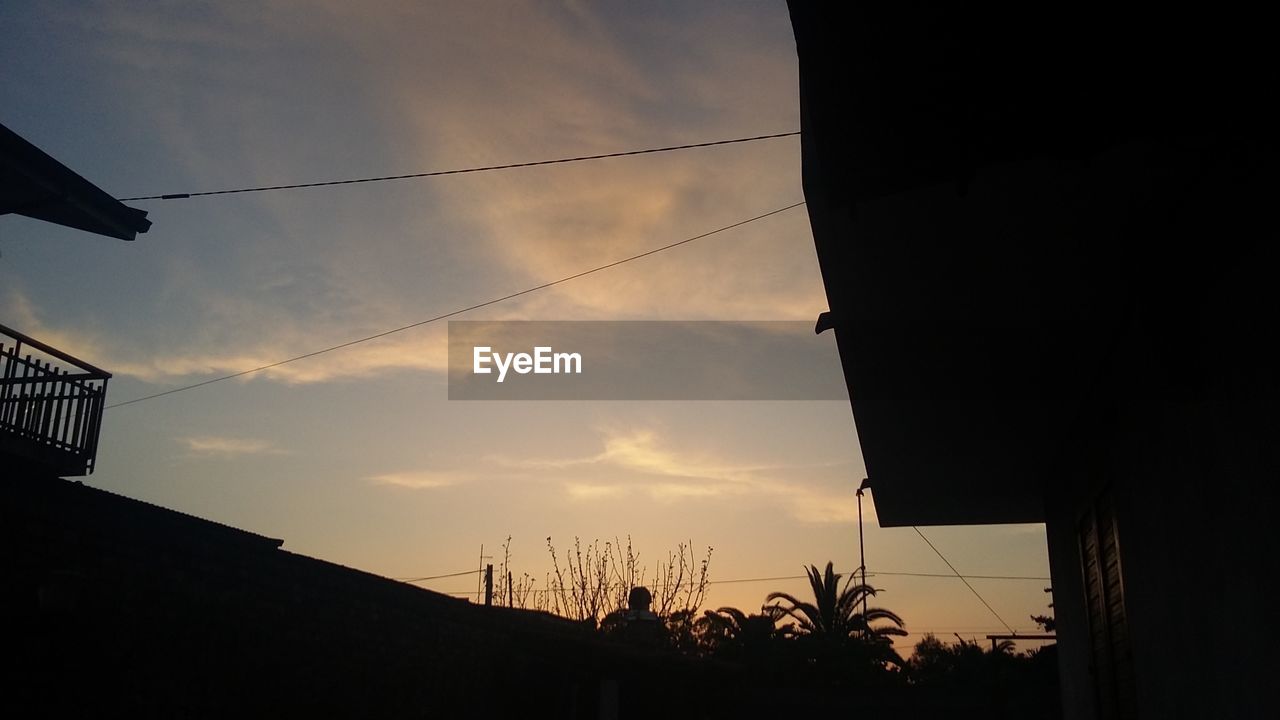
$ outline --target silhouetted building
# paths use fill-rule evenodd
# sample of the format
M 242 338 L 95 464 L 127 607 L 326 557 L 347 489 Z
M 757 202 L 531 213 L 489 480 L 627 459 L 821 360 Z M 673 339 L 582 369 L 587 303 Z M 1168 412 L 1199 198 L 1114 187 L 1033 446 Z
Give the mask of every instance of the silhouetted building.
M 618 717 L 599 712 L 622 693 L 642 709 L 661 702 L 644 703 L 646 688 L 696 676 L 671 658 L 605 642 L 588 627 L 540 612 L 484 606 L 282 550 L 282 542 L 57 478 L 13 474 L 0 481 L 0 530 L 5 548 L 3 626 L 8 673 L 0 710 L 5 716 L 326 717 L 407 717 L 468 712 L 484 716 L 519 714 L 573 718 Z M 672 697 L 699 703 L 676 688 Z
M 1210 7 L 1195 13 L 1118 5 L 790 3 L 799 57 L 805 195 L 842 362 L 880 522 L 885 526 L 1046 522 L 1049 541 L 1065 712 L 1067 718 L 1261 717 L 1268 706 L 1272 643 L 1261 584 L 1273 569 L 1270 506 L 1259 498 L 1280 475 L 1277 450 L 1276 259 L 1272 188 L 1274 122 L 1264 22 Z

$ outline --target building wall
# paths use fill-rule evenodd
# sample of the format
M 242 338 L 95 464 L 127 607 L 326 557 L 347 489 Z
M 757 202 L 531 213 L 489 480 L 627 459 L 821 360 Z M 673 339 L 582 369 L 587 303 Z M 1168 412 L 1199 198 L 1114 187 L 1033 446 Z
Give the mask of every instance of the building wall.
M 1082 720 L 1093 718 L 1094 692 L 1090 671 L 1090 651 L 1078 541 L 1074 512 L 1068 510 L 1074 506 L 1060 501 L 1050 501 L 1046 519 L 1046 529 L 1053 590 L 1054 615 L 1056 626 L 1061 695 L 1064 720 Z
M 1280 305 L 1272 277 L 1276 252 L 1251 239 L 1264 211 L 1251 176 L 1233 160 L 1216 177 L 1211 169 L 1170 229 L 1166 256 L 1151 262 L 1159 277 L 1139 277 L 1125 332 L 1119 338 L 1089 402 L 1095 413 L 1080 427 L 1048 499 L 1048 530 L 1067 718 L 1094 718 L 1094 701 L 1084 689 L 1093 685 L 1076 528 L 1082 513 L 1105 487 L 1113 490 L 1136 687 L 1138 718 L 1273 717 L 1274 631 L 1267 591 L 1275 568 L 1274 505 L 1267 499 L 1280 472 L 1277 460 L 1277 358 L 1270 339 Z M 1177 238 L 1200 240 L 1188 246 L 1173 243 Z

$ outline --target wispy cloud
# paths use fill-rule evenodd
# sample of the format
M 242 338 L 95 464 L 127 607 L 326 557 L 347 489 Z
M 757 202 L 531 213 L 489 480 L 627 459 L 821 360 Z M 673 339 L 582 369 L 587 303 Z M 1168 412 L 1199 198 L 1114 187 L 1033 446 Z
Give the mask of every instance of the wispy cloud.
M 619 485 L 597 484 L 573 482 L 564 483 L 564 489 L 570 498 L 586 500 L 617 496 L 624 494 L 625 488 Z
M 359 350 L 345 349 L 265 369 L 245 378 L 258 377 L 293 385 L 368 377 L 389 371 L 410 370 L 447 373 L 447 348 L 443 340 L 425 341 L 420 338 L 406 336 L 402 339 L 383 339 L 361 346 Z M 175 382 L 209 376 L 226 375 L 262 367 L 322 349 L 313 344 L 287 346 L 272 344 L 259 347 L 250 352 L 228 353 L 215 351 L 162 354 L 149 357 L 110 362 L 109 368 L 115 372 L 153 383 Z
M 415 489 L 433 489 L 447 487 L 459 484 L 465 481 L 465 476 L 456 473 L 436 471 L 408 471 L 382 474 L 364 478 L 367 482 L 376 485 Z
M 761 498 L 777 503 L 799 521 L 817 523 L 850 522 L 856 520 L 856 507 L 847 478 L 849 462 L 754 464 L 728 463 L 708 452 L 694 452 L 677 448 L 652 429 L 626 431 L 604 431 L 601 452 L 579 457 L 515 460 L 498 457 L 488 458 L 492 464 L 537 475 L 561 484 L 569 498 L 582 501 L 604 500 L 636 494 L 661 502 L 730 497 Z M 869 502 L 864 508 L 864 517 L 874 520 L 874 511 Z M 589 481 L 564 475 L 590 474 Z
M 43 322 L 39 309 L 26 294 L 16 287 L 10 287 L 0 299 L 0 317 L 4 317 L 5 324 L 13 326 L 17 330 L 92 364 L 100 367 L 105 365 L 98 359 L 104 354 L 102 342 L 96 336 L 63 328 L 54 328 Z
M 207 435 L 178 438 L 179 443 L 185 446 L 191 454 L 201 456 L 234 457 L 249 455 L 271 455 L 288 454 L 286 451 L 265 440 L 250 438 L 243 438 Z
M 127 85 L 145 68 L 148 83 L 136 85 L 141 114 L 185 178 L 207 185 L 288 182 L 343 173 L 443 169 L 714 139 L 797 127 L 792 46 L 761 47 L 762 28 L 730 15 L 714 20 L 735 30 L 703 38 L 693 6 L 667 18 L 637 12 L 630 26 L 646 35 L 696 40 L 696 59 L 656 51 L 598 8 L 511 2 L 500 11 L 464 4 L 450 7 L 384 6 L 377 12 L 329 1 L 300 16 L 291 5 L 218 6 L 196 13 L 176 8 L 85 12 L 82 23 L 106 14 L 101 54 Z M 172 385 L 250 369 L 546 282 L 800 200 L 798 141 L 794 139 L 606 162 L 351 188 L 226 198 L 252 218 L 240 234 L 229 224 L 216 275 L 194 247 L 171 247 L 157 283 L 157 323 L 167 327 L 149 337 L 99 338 L 93 350 L 111 370 L 147 382 Z M 826 308 L 804 212 L 797 211 L 483 311 L 482 318 L 590 319 L 805 319 Z M 252 375 L 289 385 L 335 381 L 400 371 L 439 372 L 446 368 L 443 334 L 424 328 Z M 244 70 L 292 63 L 296 57 L 321 58 L 322 86 L 290 84 L 286 76 Z M 337 97 L 360 109 L 359 122 L 339 112 L 310 114 L 304 108 L 325 107 Z M 230 32 L 237 51 L 215 63 L 203 59 L 220 48 L 212 39 Z M 201 132 L 209 106 L 219 108 L 218 128 Z
M 21 291 L 11 288 L 3 299 L 6 321 L 28 334 L 110 372 L 151 383 L 163 384 L 237 373 L 275 363 L 363 337 L 389 328 L 352 323 L 344 333 L 326 325 L 323 333 L 311 331 L 294 319 L 280 316 L 270 332 L 248 333 L 237 341 L 228 342 L 213 328 L 188 341 L 187 349 L 164 348 L 149 349 L 103 337 L 100 333 L 46 323 L 35 304 Z M 244 379 L 263 378 L 292 385 L 369 377 L 381 373 L 404 370 L 444 373 L 448 370 L 447 324 L 439 323 L 365 343 L 263 370 Z M 214 315 L 226 316 L 230 311 L 223 306 Z

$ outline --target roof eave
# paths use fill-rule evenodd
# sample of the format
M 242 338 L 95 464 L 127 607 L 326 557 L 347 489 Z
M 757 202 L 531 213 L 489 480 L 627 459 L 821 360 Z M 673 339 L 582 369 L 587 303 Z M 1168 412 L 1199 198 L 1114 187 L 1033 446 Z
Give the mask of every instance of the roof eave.
M 128 241 L 135 240 L 137 234 L 147 232 L 151 225 L 146 211 L 127 206 L 0 123 L 0 214 L 13 213 L 97 234 Z

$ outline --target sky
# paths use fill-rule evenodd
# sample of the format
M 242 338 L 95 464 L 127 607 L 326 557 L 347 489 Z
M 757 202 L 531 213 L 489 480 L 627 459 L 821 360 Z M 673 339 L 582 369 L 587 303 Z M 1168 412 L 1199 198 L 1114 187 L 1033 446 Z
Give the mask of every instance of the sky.
M 478 167 L 788 132 L 799 129 L 796 53 L 785 2 L 630 3 L 524 2 L 5 3 L 0 9 L 0 121 L 117 198 Z M 807 594 L 803 581 L 723 582 L 799 575 L 808 564 L 858 566 L 856 488 L 865 474 L 849 402 L 573 401 L 477 402 L 448 401 L 446 323 L 440 322 L 259 373 L 106 411 L 93 486 L 286 541 L 289 550 L 400 579 L 473 570 L 511 536 L 512 568 L 541 579 L 550 568 L 546 545 L 629 537 L 650 570 L 682 541 L 711 554 L 709 607 L 758 608 L 770 590 Z M 130 244 L 10 215 L 0 217 L 0 321 L 112 372 L 108 402 L 121 402 L 295 356 L 503 296 L 803 201 L 798 137 L 546 167 L 368 184 L 129 203 L 149 212 L 153 228 Z M 827 308 L 807 216 L 798 208 L 649 257 L 466 314 L 467 320 L 813 320 Z M 1005 628 L 957 578 L 875 577 L 880 604 L 904 616 L 913 642 L 925 631 L 979 638 Z M 1042 525 L 924 528 L 948 560 L 967 575 L 1049 576 Z M 947 565 L 909 528 L 879 529 L 867 496 L 865 543 L 869 571 L 948 574 Z M 1019 632 L 1038 631 L 1028 616 L 1047 612 L 1046 580 L 972 580 L 973 587 Z M 475 575 L 426 583 L 442 593 L 474 591 Z

